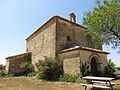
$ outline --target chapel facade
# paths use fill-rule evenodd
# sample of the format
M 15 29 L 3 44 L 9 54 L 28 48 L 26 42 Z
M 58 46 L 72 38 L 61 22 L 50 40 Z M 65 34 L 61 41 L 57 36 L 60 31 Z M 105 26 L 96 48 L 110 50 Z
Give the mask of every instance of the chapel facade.
M 63 67 L 64 73 L 76 75 L 80 74 L 80 63 L 86 63 L 90 65 L 93 75 L 97 75 L 99 74 L 103 75 L 105 72 L 105 68 L 107 65 L 107 56 L 109 53 L 104 51 L 100 48 L 96 48 L 94 42 L 90 36 L 86 34 L 85 27 L 82 26 L 76 23 L 76 15 L 73 13 L 72 13 L 68 15 L 69 19 L 68 20 L 58 16 L 55 16 L 49 20 L 31 35 L 26 39 L 26 52 L 22 54 L 8 57 L 6 58 L 7 60 L 6 67 L 6 71 L 12 73 L 18 73 L 23 71 L 19 68 L 20 63 L 29 59 L 30 60 L 31 60 L 35 68 L 35 71 L 37 71 L 37 69 L 34 64 L 38 62 L 38 60 L 43 60 L 44 58 L 44 56 L 55 58 L 55 59 L 60 61 L 63 65 Z

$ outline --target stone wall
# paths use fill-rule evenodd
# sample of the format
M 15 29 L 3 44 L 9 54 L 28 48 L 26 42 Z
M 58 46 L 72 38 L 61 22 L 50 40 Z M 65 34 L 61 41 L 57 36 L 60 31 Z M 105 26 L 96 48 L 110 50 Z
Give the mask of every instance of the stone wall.
M 69 52 L 62 53 L 58 53 L 62 50 L 76 46 L 79 46 L 91 48 L 95 48 L 95 46 L 90 36 L 88 35 L 86 35 L 86 33 L 83 27 L 74 23 L 68 21 L 57 17 L 52 20 L 49 21 L 49 24 L 48 22 L 40 28 L 34 33 L 33 33 L 31 37 L 27 39 L 27 46 L 26 51 L 32 53 L 32 61 L 34 65 L 39 60 L 43 60 L 44 58 L 44 56 L 55 58 L 59 60 L 64 64 L 63 67 L 65 73 L 74 74 L 78 74 L 80 71 L 81 70 L 77 68 L 81 65 L 77 62 L 87 62 L 89 65 L 90 61 L 90 56 L 95 53 L 93 52 L 83 51 L 81 50 Z M 98 55 L 100 57 L 103 59 L 103 66 L 107 65 L 106 64 L 106 60 L 104 63 L 106 56 L 102 54 Z M 37 68 L 34 69 L 37 70 Z M 80 51 L 79 53 L 77 52 Z M 98 52 L 97 54 L 99 54 Z M 75 69 L 76 68 L 78 69 Z
M 104 75 L 106 71 L 105 72 L 106 69 L 104 68 L 108 66 L 107 61 L 107 55 L 105 54 L 100 54 L 99 52 L 99 55 L 102 61 L 101 69 L 102 71 L 103 76 Z
M 77 75 L 80 74 L 80 63 L 83 62 L 81 63 L 86 63 L 90 65 L 91 67 L 91 59 L 94 57 L 97 63 L 97 73 L 100 72 L 99 75 L 104 75 L 105 73 L 105 68 L 107 65 L 107 54 L 103 53 L 101 53 L 94 51 L 85 50 L 77 49 L 73 49 L 72 51 L 72 49 L 69 51 L 65 50 L 65 52 L 63 49 L 63 51 L 59 53 L 59 58 L 62 63 L 63 63 L 63 67 L 64 73 L 69 74 Z
M 88 35 L 85 35 L 85 31 L 83 30 L 84 28 L 72 23 L 62 19 L 58 18 L 54 18 L 53 20 L 49 21 L 49 23 L 47 23 L 38 29 L 37 32 L 33 33 L 33 35 L 29 38 L 27 40 L 27 46 L 26 51 L 28 52 L 32 52 L 32 63 L 35 64 L 39 60 L 43 60 L 44 58 L 44 56 L 50 57 L 54 58 L 59 59 L 58 56 L 60 50 L 74 46 L 78 45 L 81 46 L 94 48 L 94 45 L 91 39 Z M 67 36 L 69 39 L 71 40 L 67 40 Z M 37 68 L 34 69 L 37 70 Z
M 56 37 L 56 25 L 55 20 L 50 21 L 49 23 L 46 23 L 48 24 L 42 27 L 44 28 L 40 28 L 40 29 L 37 33 L 32 36 L 32 38 L 28 39 L 27 42 L 27 52 L 32 52 L 32 61 L 34 65 L 35 63 L 39 61 L 37 60 L 43 60 L 44 58 L 44 56 L 55 58 L 56 53 L 55 48 L 56 48 L 55 43 L 56 45 L 56 39 L 55 41 Z M 35 70 L 37 70 L 36 67 Z
M 98 64 L 100 64 L 100 67 L 99 65 L 98 69 L 101 73 L 103 76 L 105 73 L 105 68 L 107 65 L 107 54 L 95 52 L 93 51 L 94 52 L 90 51 L 80 50 L 80 56 L 81 62 L 85 62 L 90 65 L 91 63 L 92 56 L 93 58 L 94 56 Z
M 57 43 L 57 49 L 58 51 L 63 49 L 78 45 L 81 46 L 87 47 L 94 48 L 94 45 L 92 40 L 90 36 L 86 35 L 85 32 L 84 28 L 72 23 L 68 22 L 66 22 L 66 21 L 61 19 L 57 19 L 57 36 L 56 34 L 57 38 L 57 41 L 56 39 Z M 67 40 L 67 37 L 71 38 L 69 39 L 71 40 Z
M 6 69 L 5 67 L 6 71 L 6 72 L 14 74 L 20 74 L 25 72 L 28 70 L 26 68 L 22 67 L 24 63 L 25 64 L 27 62 L 31 62 L 31 53 L 26 53 L 22 54 L 14 56 L 8 57 L 6 58 L 7 62 L 6 63 Z
M 59 56 L 60 61 L 63 63 L 63 69 L 65 74 L 71 74 L 76 75 L 80 74 L 80 64 L 79 51 L 74 51 L 70 52 L 60 53 Z
M 38 62 L 38 60 L 43 60 L 44 58 L 44 56 L 55 58 L 59 60 L 60 60 L 63 65 L 64 72 L 69 74 L 73 74 L 76 75 L 80 73 L 80 62 L 88 62 L 86 63 L 90 64 L 90 58 L 93 54 L 94 55 L 98 56 L 102 64 L 101 69 L 104 74 L 104 68 L 107 64 L 107 55 L 105 54 L 92 52 L 90 51 L 78 50 L 74 50 L 69 52 L 59 53 L 62 50 L 76 46 L 80 46 L 84 47 L 95 48 L 95 46 L 90 36 L 85 33 L 84 27 L 81 26 L 72 22 L 69 22 L 69 21 L 56 16 L 56 18 L 53 18 L 51 19 L 42 26 L 36 31 L 28 38 L 27 39 L 26 52 L 31 52 L 31 54 L 29 53 L 27 53 L 15 56 L 9 57 L 7 59 L 6 67 L 6 71 L 12 73 L 17 73 L 25 71 L 23 68 L 23 70 L 18 66 L 20 65 L 24 62 L 32 59 L 32 63 L 34 64 Z M 35 70 L 37 71 L 37 69 L 35 66 Z M 32 58 L 31 56 L 32 54 Z

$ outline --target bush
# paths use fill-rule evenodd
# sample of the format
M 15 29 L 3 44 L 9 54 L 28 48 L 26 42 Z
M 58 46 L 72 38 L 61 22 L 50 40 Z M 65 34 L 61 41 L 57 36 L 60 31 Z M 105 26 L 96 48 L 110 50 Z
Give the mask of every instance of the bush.
M 31 61 L 26 61 L 22 63 L 21 62 L 20 69 L 25 69 L 26 68 L 25 72 L 30 72 L 34 70 L 34 67 Z
M 120 67 L 116 68 L 119 70 L 120 70 Z
M 82 78 L 78 77 L 80 78 L 77 78 L 76 83 L 87 83 L 87 81 Z
M 108 61 L 108 66 L 106 68 L 106 76 L 111 77 L 116 77 L 114 73 L 115 71 L 115 65 L 110 58 Z
M 4 69 L 4 67 L 1 63 L 0 65 L 0 69 Z
M 115 67 L 115 65 L 110 58 L 108 61 L 108 66 Z
M 37 78 L 39 79 L 50 80 L 50 81 L 54 80 L 58 80 L 60 76 L 62 73 L 61 65 L 60 65 L 58 61 L 52 58 L 49 58 L 45 57 L 45 60 L 40 60 L 38 61 L 40 62 L 35 64 L 38 69 L 38 73 Z
M 14 75 L 15 74 L 5 73 L 7 72 L 2 72 L 1 74 L 0 72 L 0 77 L 13 77 Z
M 71 82 L 76 82 L 76 81 L 78 78 L 78 76 L 67 74 L 63 74 L 65 75 L 61 75 L 59 79 L 60 81 Z
M 14 76 L 27 76 L 27 74 L 34 71 L 34 67 L 31 61 L 26 61 L 22 63 L 21 62 L 20 66 L 19 66 L 22 71 L 14 74 L 16 75 Z
M 36 76 L 36 72 L 31 72 L 27 74 L 28 77 L 32 77 Z
M 115 72 L 115 68 L 108 65 L 106 68 L 106 76 L 111 77 L 116 77 L 114 73 Z
M 91 72 L 90 65 L 85 63 L 81 63 L 80 65 L 80 69 L 81 73 L 80 71 L 81 77 L 87 76 L 90 76 L 91 74 Z

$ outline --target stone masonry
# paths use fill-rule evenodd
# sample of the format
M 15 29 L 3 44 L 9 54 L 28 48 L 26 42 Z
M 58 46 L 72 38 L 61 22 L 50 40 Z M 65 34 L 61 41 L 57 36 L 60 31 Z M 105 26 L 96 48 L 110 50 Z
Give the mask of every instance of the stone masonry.
M 60 62 L 61 60 L 63 63 L 63 67 L 64 73 L 68 74 L 79 75 L 80 73 L 80 63 L 83 62 L 81 63 L 86 63 L 90 65 L 91 67 L 91 60 L 94 56 L 95 57 L 97 62 L 96 65 L 97 63 L 97 68 L 98 72 L 101 72 L 98 74 L 105 75 L 105 68 L 107 65 L 107 54 L 110 54 L 106 52 L 101 51 L 103 50 L 98 50 L 89 48 L 81 47 L 77 46 L 77 47 L 70 48 L 65 50 L 62 50 L 59 55 Z
M 21 74 L 25 72 L 26 72 L 27 69 L 25 68 L 21 68 L 23 64 L 27 63 L 25 62 L 30 62 L 31 60 L 31 53 L 26 53 L 18 55 L 7 57 L 6 60 L 7 58 L 6 67 L 6 72 L 12 73 L 13 74 L 17 74 L 15 75 L 20 74 Z
M 31 53 L 31 59 L 33 64 L 35 64 L 39 60 L 43 60 L 45 56 L 54 58 L 60 61 L 63 65 L 64 73 L 78 75 L 76 74 L 80 74 L 80 62 L 85 62 L 91 65 L 93 59 L 95 59 L 97 64 L 97 71 L 100 71 L 101 73 L 101 74 L 105 72 L 104 69 L 107 65 L 107 55 L 108 53 L 101 50 L 101 48 L 97 49 L 95 49 L 95 44 L 91 37 L 90 36 L 86 34 L 85 27 L 82 26 L 78 24 L 76 24 L 76 17 L 74 13 L 73 13 L 69 15 L 70 20 L 68 20 L 58 16 L 55 16 L 48 21 L 37 30 L 31 35 L 26 39 L 26 53 Z M 6 69 L 9 73 L 10 72 L 20 71 L 16 69 L 18 68 L 12 69 L 9 67 L 15 64 L 13 63 L 19 64 L 17 63 L 23 62 L 18 59 L 21 57 L 10 57 L 12 58 L 7 58 L 7 64 Z M 35 71 L 37 71 L 37 69 L 35 66 Z M 24 58 L 23 61 L 25 60 Z
M 56 16 L 51 19 L 53 20 L 49 19 L 51 20 L 49 21 L 44 25 L 36 31 L 36 32 L 26 39 L 27 41 L 27 50 L 25 51 L 30 52 L 32 52 L 32 58 L 33 64 L 37 62 L 40 59 L 44 59 L 43 55 L 44 56 L 56 58 L 58 59 L 58 55 L 60 50 L 62 50 L 66 48 L 72 47 L 76 45 L 80 45 L 81 46 L 94 48 L 94 45 L 92 41 L 89 36 L 85 35 L 85 32 L 83 27 L 72 22 L 62 18 L 58 16 Z M 68 42 L 67 40 L 68 36 L 70 40 Z

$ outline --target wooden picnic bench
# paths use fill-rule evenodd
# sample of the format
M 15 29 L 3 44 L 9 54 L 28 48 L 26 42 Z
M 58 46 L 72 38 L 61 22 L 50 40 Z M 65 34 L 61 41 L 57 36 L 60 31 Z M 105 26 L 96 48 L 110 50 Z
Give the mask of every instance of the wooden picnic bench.
M 110 82 L 116 78 L 101 77 L 87 76 L 85 77 L 82 78 L 88 81 L 86 82 L 88 83 L 81 83 L 80 85 L 84 86 L 85 88 L 85 90 L 86 90 L 88 86 L 90 87 L 101 88 L 106 89 L 110 89 L 111 88 L 113 90 L 113 85 L 116 85 L 116 83 L 114 83 Z M 94 84 L 94 83 L 98 83 L 105 84 L 105 86 L 95 85 Z
M 106 86 L 102 86 L 90 84 L 85 84 L 81 83 L 80 85 L 84 86 L 85 88 L 85 90 L 86 90 L 88 86 L 98 88 L 109 89 L 111 87 Z

